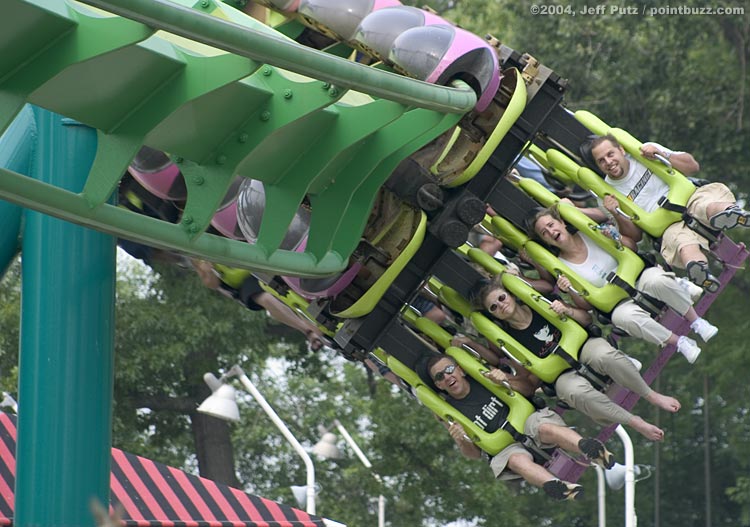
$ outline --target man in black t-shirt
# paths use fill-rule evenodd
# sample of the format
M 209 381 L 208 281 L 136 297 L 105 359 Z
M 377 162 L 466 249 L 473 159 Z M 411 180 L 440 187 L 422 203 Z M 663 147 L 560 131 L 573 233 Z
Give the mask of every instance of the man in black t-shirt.
M 427 370 L 435 386 L 445 394 L 446 401 L 471 420 L 480 428 L 490 433 L 497 431 L 510 410 L 500 399 L 474 379 L 469 378 L 452 357 L 445 355 L 436 355 L 427 362 Z M 586 456 L 590 461 L 606 468 L 613 466 L 615 458 L 596 438 L 584 438 L 568 427 L 559 415 L 546 408 L 537 411 L 527 418 L 523 433 L 529 437 L 541 448 L 559 447 L 569 451 Z M 522 478 L 531 484 L 542 488 L 552 498 L 560 500 L 579 499 L 583 493 L 583 487 L 574 483 L 561 481 L 543 467 L 535 463 L 532 454 L 517 441 L 508 446 L 489 461 L 496 478 L 503 479 Z M 464 457 L 482 459 L 483 452 L 468 437 L 460 423 L 445 424 Z M 493 368 L 487 374 L 488 378 L 499 385 L 506 380 L 504 372 Z

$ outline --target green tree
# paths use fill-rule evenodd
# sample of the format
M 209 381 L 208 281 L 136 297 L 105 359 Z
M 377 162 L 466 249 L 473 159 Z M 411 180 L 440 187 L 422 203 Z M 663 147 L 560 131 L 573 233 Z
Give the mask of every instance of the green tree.
M 154 274 L 143 274 L 134 282 L 119 282 L 117 304 L 115 398 L 115 418 L 114 439 L 117 446 L 179 466 L 183 465 L 185 460 L 195 456 L 201 475 L 233 485 L 239 485 L 235 472 L 228 426 L 223 422 L 196 412 L 196 407 L 210 392 L 202 381 L 203 373 L 229 367 L 242 354 L 257 356 L 259 360 L 268 355 L 268 340 L 263 331 L 265 316 L 247 309 L 204 287 L 192 270 L 163 266 Z
M 17 399 L 18 346 L 20 327 L 20 307 L 21 285 L 20 274 L 21 270 L 20 259 L 16 259 L 8 268 L 5 274 L 0 281 L 0 389 L 9 392 Z

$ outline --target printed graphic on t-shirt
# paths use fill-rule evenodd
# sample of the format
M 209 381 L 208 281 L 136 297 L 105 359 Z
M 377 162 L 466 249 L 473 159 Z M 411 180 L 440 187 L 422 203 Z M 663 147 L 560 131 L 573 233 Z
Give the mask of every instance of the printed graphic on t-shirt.
M 562 336 L 561 331 L 536 312 L 532 312 L 532 320 L 528 327 L 524 329 L 517 329 L 510 327 L 505 328 L 505 331 L 514 338 L 523 346 L 536 356 L 543 358 L 550 354 L 556 347 Z
M 660 198 L 668 193 L 669 189 L 669 185 L 660 178 L 646 166 L 629 156 L 630 167 L 626 176 L 621 179 L 613 179 L 609 176 L 605 177 L 605 181 L 632 201 L 647 212 L 652 212 L 658 209 Z
M 608 266 L 601 266 L 598 262 L 594 262 L 590 267 L 592 275 L 589 275 L 597 278 L 589 280 L 596 287 L 603 287 L 607 282 L 607 278 L 611 270 Z M 605 263 L 610 264 L 610 262 L 608 261 Z
M 642 189 L 647 185 L 653 174 L 650 170 L 646 169 L 642 176 L 631 191 L 627 196 L 628 199 L 635 202 Z
M 544 357 L 553 349 L 556 344 L 555 332 L 556 328 L 553 329 L 549 324 L 545 324 L 542 328 L 538 330 L 534 333 L 534 337 L 541 343 L 538 354 L 539 356 Z
M 493 433 L 501 427 L 507 416 L 509 411 L 508 407 L 496 396 L 486 388 L 473 379 L 469 378 L 467 380 L 470 385 L 470 390 L 467 396 L 461 399 L 455 399 L 449 396 L 444 397 L 446 401 L 468 418 L 479 428 L 489 433 Z
M 493 395 L 488 403 L 484 404 L 479 412 L 473 416 L 473 422 L 483 430 L 487 428 L 488 424 L 492 422 L 499 415 L 502 408 L 503 408 L 503 404 L 497 397 Z

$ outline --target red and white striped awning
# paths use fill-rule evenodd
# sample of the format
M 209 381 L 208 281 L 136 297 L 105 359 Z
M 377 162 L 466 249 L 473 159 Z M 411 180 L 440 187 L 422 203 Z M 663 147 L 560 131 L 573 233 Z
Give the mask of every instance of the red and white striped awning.
M 112 504 L 119 503 L 124 507 L 124 525 L 131 527 L 324 527 L 324 520 L 300 510 L 223 485 L 150 460 L 112 448 L 111 496 Z M 13 525 L 14 504 L 16 428 L 15 417 L 4 413 L 0 413 L 0 525 Z

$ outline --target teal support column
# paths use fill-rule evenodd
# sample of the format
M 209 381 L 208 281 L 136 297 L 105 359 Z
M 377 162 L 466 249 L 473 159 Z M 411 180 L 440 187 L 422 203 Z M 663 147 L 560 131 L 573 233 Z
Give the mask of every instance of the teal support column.
M 19 411 L 16 462 L 15 525 L 19 527 L 75 527 L 95 525 L 87 504 L 92 497 L 109 504 L 113 378 L 115 242 L 113 237 L 28 210 L 25 215 L 22 271 L 23 275 L 19 389 Z M 75 192 L 81 191 L 95 154 L 97 141 L 96 131 L 45 110 L 34 108 L 38 135 L 34 172 L 34 177 Z
M 29 174 L 31 167 L 31 157 L 33 153 L 33 144 L 36 136 L 32 109 L 27 106 L 19 114 L 11 125 L 0 138 L 0 167 L 24 174 Z M 0 278 L 4 275 L 5 271 L 18 251 L 22 212 L 22 208 L 14 204 L 0 200 L 0 243 Z

